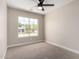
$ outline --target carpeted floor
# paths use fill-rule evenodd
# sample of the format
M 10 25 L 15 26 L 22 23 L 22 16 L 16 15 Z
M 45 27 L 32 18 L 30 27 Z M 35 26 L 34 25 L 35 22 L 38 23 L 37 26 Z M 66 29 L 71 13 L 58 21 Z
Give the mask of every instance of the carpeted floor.
M 35 44 L 23 46 L 16 47 L 12 48 L 8 48 L 7 54 L 6 55 L 6 59 L 79 59 L 79 55 L 73 53 L 60 48 L 49 44 L 47 43 L 38 43 L 36 44 Z

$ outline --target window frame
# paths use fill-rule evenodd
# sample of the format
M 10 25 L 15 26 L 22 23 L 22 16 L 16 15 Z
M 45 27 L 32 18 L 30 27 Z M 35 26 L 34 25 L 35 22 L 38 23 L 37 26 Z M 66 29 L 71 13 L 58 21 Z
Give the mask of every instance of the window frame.
M 28 21 L 29 22 L 28 25 L 29 25 L 29 30 L 32 30 L 32 29 L 30 29 L 31 25 L 30 23 L 31 21 L 30 21 L 32 19 L 37 21 L 37 25 L 36 26 L 37 26 L 37 30 L 36 31 L 38 31 L 36 32 L 36 35 L 32 35 L 33 33 L 29 31 L 28 36 L 19 36 L 19 29 L 18 29 L 18 38 L 29 37 L 30 36 L 30 37 L 38 37 L 39 36 L 39 19 L 35 19 L 35 18 L 28 18 L 28 17 L 18 16 L 18 21 L 19 21 L 19 18 L 22 17 L 22 18 L 28 18 L 29 21 Z M 19 22 L 18 22 L 18 25 L 19 25 Z M 18 26 L 18 27 L 20 27 Z M 33 25 L 32 25 L 33 26 Z M 34 27 L 33 27 L 34 28 Z M 26 34 L 27 34 L 27 33 Z

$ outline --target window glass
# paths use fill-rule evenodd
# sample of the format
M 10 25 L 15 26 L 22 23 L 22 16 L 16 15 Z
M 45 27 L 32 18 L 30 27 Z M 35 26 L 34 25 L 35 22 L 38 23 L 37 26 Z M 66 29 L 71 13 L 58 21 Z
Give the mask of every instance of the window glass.
M 25 37 L 34 36 L 38 36 L 38 19 L 26 18 L 28 17 L 24 18 L 26 17 L 18 17 L 18 37 Z

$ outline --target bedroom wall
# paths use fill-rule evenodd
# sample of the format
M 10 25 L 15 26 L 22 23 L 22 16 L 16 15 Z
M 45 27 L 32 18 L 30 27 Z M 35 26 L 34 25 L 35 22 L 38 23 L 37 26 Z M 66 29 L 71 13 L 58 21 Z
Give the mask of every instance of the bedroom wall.
M 59 46 L 61 46 L 71 50 L 75 52 L 78 52 L 79 54 L 79 46 L 78 48 L 79 42 L 79 0 L 76 0 L 72 1 L 72 2 L 68 4 L 63 6 L 63 7 L 58 8 L 49 13 L 45 16 L 45 30 L 46 36 L 45 34 L 46 40 L 46 41 L 52 44 L 54 43 L 58 45 Z
M 8 46 L 10 46 L 8 47 L 17 45 L 28 44 L 29 42 L 32 43 L 37 42 L 44 41 L 44 16 L 42 15 L 29 12 L 22 10 L 17 9 L 9 7 L 8 8 Z M 39 36 L 37 37 L 33 37 L 29 39 L 29 37 L 18 38 L 18 26 L 17 28 L 18 20 L 18 16 L 29 17 L 30 18 L 39 19 Z
M 6 55 L 7 45 L 6 43 L 7 39 L 7 17 L 6 12 L 7 14 L 7 7 L 6 9 L 7 4 L 6 6 L 6 0 L 0 0 L 0 59 L 4 59 L 5 53 Z

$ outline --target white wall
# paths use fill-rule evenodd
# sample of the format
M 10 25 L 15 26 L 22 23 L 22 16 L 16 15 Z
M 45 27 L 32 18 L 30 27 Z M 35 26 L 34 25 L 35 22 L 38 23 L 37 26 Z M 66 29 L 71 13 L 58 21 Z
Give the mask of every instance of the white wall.
M 46 35 L 46 41 L 58 44 L 59 45 L 72 49 L 75 51 L 75 50 L 78 51 L 79 51 L 79 45 L 78 47 L 79 43 L 79 0 L 74 0 L 74 1 L 68 4 L 53 11 L 49 13 L 45 16 L 45 21 L 46 19 L 45 23 L 45 27 L 46 31 L 45 29 Z
M 8 10 L 8 46 L 12 46 L 16 45 L 27 44 L 31 42 L 32 43 L 37 42 L 44 41 L 44 16 L 39 14 L 35 14 L 30 12 L 25 11 L 12 8 L 9 7 Z M 18 37 L 18 26 L 17 28 L 18 24 L 18 16 L 29 17 L 30 18 L 39 19 L 39 36 L 37 37 L 30 37 L 30 40 L 29 37 L 19 38 Z
M 6 10 L 7 12 L 6 5 L 6 0 L 0 0 L 0 59 L 4 59 L 4 58 L 6 51 L 7 47 L 6 46 L 7 32 L 7 25 L 6 22 L 7 24 L 6 17 Z

